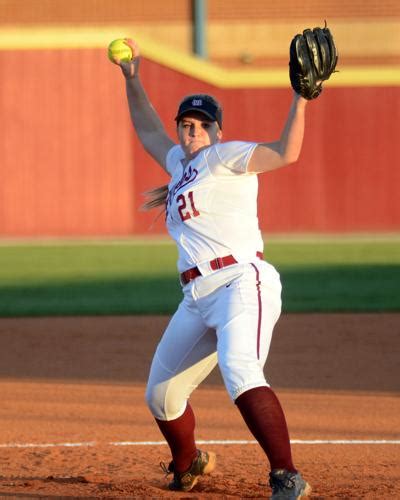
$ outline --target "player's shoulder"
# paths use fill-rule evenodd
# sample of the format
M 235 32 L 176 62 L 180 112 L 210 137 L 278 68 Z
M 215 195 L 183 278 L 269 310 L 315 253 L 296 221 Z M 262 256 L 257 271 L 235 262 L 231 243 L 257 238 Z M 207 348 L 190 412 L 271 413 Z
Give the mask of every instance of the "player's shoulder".
M 177 167 L 181 165 L 181 161 L 183 160 L 185 156 L 184 152 L 182 148 L 179 144 L 175 144 L 177 145 L 172 146 L 169 150 L 166 157 L 166 169 L 172 176 Z
M 230 141 L 224 141 L 215 143 L 214 146 L 219 150 L 233 150 L 245 144 L 249 144 L 250 143 L 246 141 L 236 140 L 232 140 Z
M 220 165 L 239 172 L 246 172 L 248 162 L 254 150 L 258 143 L 246 141 L 240 141 L 237 140 L 233 141 L 228 141 L 215 144 L 213 148 L 215 153 L 216 159 Z
M 233 141 L 222 142 L 214 145 L 216 152 L 221 159 L 232 157 L 240 156 L 247 153 L 250 150 L 254 149 L 257 143 L 246 141 L 233 140 Z

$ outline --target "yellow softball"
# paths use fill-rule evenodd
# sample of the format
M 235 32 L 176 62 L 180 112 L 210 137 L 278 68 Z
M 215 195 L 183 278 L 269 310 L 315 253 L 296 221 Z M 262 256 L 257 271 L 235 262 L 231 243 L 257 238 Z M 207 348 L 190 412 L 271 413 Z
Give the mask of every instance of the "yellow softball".
M 122 62 L 127 62 L 131 61 L 133 56 L 131 48 L 125 43 L 124 39 L 116 39 L 109 44 L 108 49 L 108 57 L 111 62 L 115 63 L 115 58 Z

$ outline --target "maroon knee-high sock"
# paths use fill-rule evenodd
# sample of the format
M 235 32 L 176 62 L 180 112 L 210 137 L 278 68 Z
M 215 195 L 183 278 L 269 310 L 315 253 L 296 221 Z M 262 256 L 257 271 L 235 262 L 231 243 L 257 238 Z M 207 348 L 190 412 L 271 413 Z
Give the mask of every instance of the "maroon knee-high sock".
M 276 395 L 269 387 L 256 387 L 245 392 L 238 397 L 235 402 L 239 409 L 249 429 L 259 443 L 269 459 L 271 470 L 276 469 L 284 469 L 296 472 L 292 460 L 290 443 L 286 420 L 282 408 Z
M 197 452 L 194 435 L 195 419 L 193 411 L 191 407 L 188 403 L 184 413 L 176 419 L 168 421 L 164 421 L 155 419 L 170 448 L 174 465 L 174 470 L 178 472 L 184 472 L 189 469 L 192 463 L 193 459 L 197 456 Z

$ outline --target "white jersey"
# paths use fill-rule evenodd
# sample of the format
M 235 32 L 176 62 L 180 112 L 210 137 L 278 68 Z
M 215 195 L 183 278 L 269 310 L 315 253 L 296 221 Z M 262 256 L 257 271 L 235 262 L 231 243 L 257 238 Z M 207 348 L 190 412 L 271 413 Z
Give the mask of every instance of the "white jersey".
M 203 276 L 210 273 L 209 261 L 232 254 L 238 262 L 253 260 L 258 252 L 263 252 L 263 242 L 259 226 L 257 212 L 258 176 L 254 173 L 247 171 L 247 166 L 257 143 L 233 141 L 224 143 L 217 143 L 199 152 L 196 157 L 184 166 L 184 152 L 180 145 L 173 146 L 167 154 L 166 166 L 171 178 L 166 206 L 166 222 L 168 231 L 177 244 L 179 256 L 177 267 L 180 273 L 197 265 Z

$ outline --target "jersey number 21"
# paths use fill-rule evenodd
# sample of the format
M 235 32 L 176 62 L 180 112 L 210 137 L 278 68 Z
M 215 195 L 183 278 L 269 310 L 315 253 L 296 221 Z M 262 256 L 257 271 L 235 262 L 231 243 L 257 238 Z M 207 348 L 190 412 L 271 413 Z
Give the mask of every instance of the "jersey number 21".
M 185 195 L 181 194 L 177 197 L 178 209 L 182 222 L 191 218 L 199 216 L 200 212 L 196 209 L 193 198 L 193 192 L 189 191 L 187 194 L 187 198 Z M 187 199 L 188 197 L 190 207 L 188 206 Z

